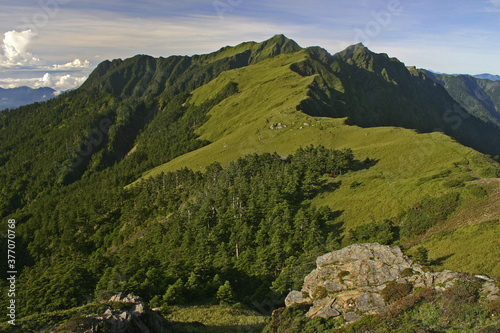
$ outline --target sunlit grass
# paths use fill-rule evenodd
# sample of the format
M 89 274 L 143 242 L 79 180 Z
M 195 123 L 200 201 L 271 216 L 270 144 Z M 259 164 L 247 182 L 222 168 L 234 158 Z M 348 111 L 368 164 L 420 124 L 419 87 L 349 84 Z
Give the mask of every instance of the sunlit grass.
M 212 332 L 216 333 L 221 332 L 244 332 L 248 330 L 258 332 L 263 329 L 269 318 L 254 311 L 242 308 L 237 305 L 236 306 L 208 305 L 194 305 L 192 306 L 176 306 L 168 307 L 165 311 L 165 318 L 170 321 L 174 321 L 180 327 L 190 331 L 199 332 Z
M 198 131 L 200 137 L 212 143 L 144 173 L 143 178 L 186 167 L 201 171 L 215 161 L 225 165 L 239 157 L 254 153 L 276 152 L 280 155 L 289 155 L 301 146 L 318 145 L 336 149 L 351 148 L 359 161 L 369 158 L 374 162 L 371 167 L 325 180 L 333 186 L 325 186 L 312 201 L 316 205 L 327 205 L 340 213 L 338 221 L 342 223 L 344 231 L 355 226 L 372 221 L 393 220 L 397 225 L 402 214 L 427 197 L 438 197 L 452 191 L 464 192 L 466 187 L 453 188 L 449 184 L 471 181 L 470 168 L 481 177 L 495 176 L 498 166 L 483 155 L 458 143 L 442 133 L 418 133 L 413 130 L 391 127 L 364 128 L 345 125 L 345 119 L 311 117 L 297 110 L 297 105 L 307 97 L 308 90 L 314 76 L 303 77 L 290 70 L 290 65 L 306 58 L 304 51 L 291 54 L 284 54 L 250 66 L 225 72 L 209 83 L 194 91 L 187 103 L 198 104 L 213 97 L 231 81 L 238 84 L 239 93 L 228 97 L 209 112 L 209 119 Z M 472 254 L 477 243 L 488 242 L 487 233 L 471 234 L 461 239 L 469 241 L 470 246 L 454 247 L 455 255 L 446 261 L 446 267 L 461 270 L 471 270 L 486 266 L 489 273 L 496 270 L 484 263 L 486 256 Z M 445 257 L 451 247 L 434 245 L 430 239 L 427 243 L 431 249 L 431 257 Z M 463 211 L 475 201 L 465 191 L 457 211 Z M 460 243 L 456 238 L 458 234 L 445 236 L 442 241 Z M 463 258 L 468 255 L 474 256 L 474 265 Z M 481 203 L 476 203 L 476 215 L 480 213 Z M 492 265 L 499 262 L 492 257 Z M 449 225 L 454 228 L 463 224 Z M 418 241 L 425 240 L 425 234 Z M 354 182 L 360 186 L 351 186 Z
M 500 267 L 498 259 L 500 256 L 500 220 L 494 220 L 492 221 L 479 223 L 472 225 L 458 228 L 452 231 L 446 231 L 431 237 L 425 241 L 424 246 L 429 249 L 429 258 L 438 262 L 440 267 L 452 270 L 461 271 L 465 271 L 477 274 L 486 274 L 496 278 L 500 278 Z

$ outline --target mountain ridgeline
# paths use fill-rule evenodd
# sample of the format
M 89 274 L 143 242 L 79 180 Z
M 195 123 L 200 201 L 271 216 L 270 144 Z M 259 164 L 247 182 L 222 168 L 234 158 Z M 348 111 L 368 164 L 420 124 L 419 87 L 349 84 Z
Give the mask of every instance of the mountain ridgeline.
M 334 55 L 319 47 L 306 48 L 307 59 L 292 65 L 291 69 L 304 76 L 316 76 L 309 93 L 310 99 L 304 101 L 299 108 L 309 115 L 339 118 L 348 117 L 348 123 L 364 127 L 393 126 L 415 129 L 421 132 L 441 131 L 465 145 L 493 156 L 500 155 L 500 136 L 495 126 L 500 124 L 498 92 L 499 84 L 477 79 L 474 88 L 469 86 L 465 92 L 457 93 L 455 88 L 448 89 L 441 79 L 427 71 L 408 68 L 395 58 L 390 58 L 385 54 L 374 54 L 360 43 Z M 124 61 L 104 62 L 94 72 L 81 88 L 86 89 L 98 87 L 114 96 L 124 96 L 136 98 L 155 98 L 159 96 L 173 96 L 193 90 L 215 78 L 221 72 L 250 65 L 279 54 L 299 52 L 301 48 L 293 41 L 281 36 L 277 36 L 261 44 L 243 43 L 233 48 L 226 47 L 213 54 L 189 57 L 173 57 L 156 59 L 146 56 L 138 56 Z M 471 103 L 468 99 L 476 98 L 479 110 L 470 107 Z
M 210 81 L 222 72 L 248 65 L 282 53 L 296 52 L 301 49 L 296 43 L 281 36 L 277 36 L 263 43 L 245 43 L 233 48 L 227 47 L 208 55 L 188 57 L 174 57 L 156 59 L 142 55 L 124 60 L 105 61 L 99 65 L 81 87 L 44 103 L 37 103 L 2 113 L 0 123 L 2 139 L 0 145 L 0 165 L 7 171 L 1 174 L 0 183 L 5 191 L 0 203 L 0 215 L 4 216 L 39 195 L 39 189 L 56 184 L 69 184 L 85 175 L 104 169 L 123 159 L 136 143 L 139 147 L 127 162 L 126 172 L 119 172 L 122 183 L 130 183 L 143 172 L 182 154 L 195 149 L 206 143 L 197 140 L 193 130 L 203 123 L 209 106 L 205 105 L 189 108 L 181 106 L 192 90 Z
M 317 116 L 338 117 L 348 117 L 348 123 L 365 127 L 386 126 L 395 126 L 413 129 L 423 132 L 441 131 L 454 138 L 461 143 L 494 156 L 499 154 L 500 137 L 498 127 L 478 118 L 475 112 L 469 113 L 455 100 L 448 93 L 444 88 L 414 68 L 407 69 L 401 62 L 384 54 L 374 54 L 360 43 L 349 47 L 343 51 L 332 56 L 321 48 L 310 48 L 310 60 L 294 65 L 294 70 L 303 75 L 319 74 L 311 88 L 310 99 L 304 101 L 300 108 L 306 113 Z M 493 114 L 495 120 L 498 115 Z
M 492 123 L 500 127 L 500 81 L 488 80 L 488 76 L 481 78 L 465 75 L 453 75 L 437 74 L 424 70 L 419 70 L 424 75 L 437 83 L 441 84 L 455 100 L 459 102 L 463 108 L 473 115 L 483 120 L 483 121 Z
M 14 332 L 47 331 L 87 322 L 111 305 L 108 301 L 115 293 L 132 293 L 169 314 L 178 310 L 177 306 L 238 302 L 261 313 L 257 327 L 262 327 L 262 316 L 282 304 L 289 290 L 299 288 L 305 275 L 313 268 L 315 257 L 353 243 L 374 242 L 399 245 L 410 252 L 416 244 L 427 244 L 438 266 L 475 272 L 478 266 L 492 274 L 500 274 L 495 239 L 484 235 L 499 233 L 497 209 L 500 165 L 485 154 L 500 155 L 500 131 L 493 112 L 486 114 L 488 99 L 482 94 L 485 109 L 471 109 L 428 74 L 358 44 L 332 55 L 320 47 L 303 48 L 281 34 L 261 43 L 249 42 L 204 55 L 158 58 L 142 55 L 100 63 L 82 86 L 50 100 L 0 112 L 0 216 L 16 221 L 17 314 L 20 324 L 14 328 L 0 321 L 0 330 L 7 328 Z M 7 257 L 7 223 L 0 224 L 0 252 Z M 1 261 L 1 291 L 7 294 L 7 261 Z M 449 240 L 462 245 L 451 254 L 442 243 Z M 0 306 L 6 308 L 9 300 L 1 298 Z M 485 93 L 492 90 L 477 82 Z

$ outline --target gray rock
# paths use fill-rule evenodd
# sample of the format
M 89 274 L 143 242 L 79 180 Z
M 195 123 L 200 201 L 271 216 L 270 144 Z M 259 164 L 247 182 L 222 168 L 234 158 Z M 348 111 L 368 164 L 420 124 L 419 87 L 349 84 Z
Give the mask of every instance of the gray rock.
M 92 323 L 92 327 L 84 332 L 100 332 L 99 327 L 107 327 L 110 332 L 142 332 L 146 333 L 151 332 L 168 333 L 167 328 L 168 324 L 165 319 L 161 317 L 160 312 L 151 310 L 147 304 L 143 302 L 141 298 L 136 296 L 130 295 L 124 296 L 120 293 L 110 297 L 110 302 L 117 302 L 131 304 L 123 309 L 116 309 L 108 308 L 101 316 L 97 315 L 93 315 L 89 317 Z
M 331 307 L 325 307 L 316 313 L 315 317 L 320 317 L 326 319 L 333 317 L 337 317 L 340 316 L 340 312 L 337 310 Z
M 312 302 L 310 298 L 305 298 L 302 296 L 302 292 L 296 291 L 291 291 L 287 296 L 285 300 L 285 306 L 290 306 L 294 304 L 300 304 Z
M 128 320 L 130 318 L 130 314 L 126 312 L 123 312 L 119 314 L 118 317 L 121 320 Z
M 492 282 L 495 280 L 488 277 L 489 276 L 481 275 L 475 275 L 475 277 L 481 280 L 483 280 L 488 282 Z
M 344 315 L 345 322 L 353 322 L 357 321 L 362 318 L 361 317 L 360 315 L 354 312 L 349 312 Z
M 122 296 L 122 293 L 120 292 L 117 294 L 112 296 L 109 301 L 112 302 L 131 303 L 137 303 L 142 302 L 142 299 L 138 296 L 134 296 L 130 294 L 129 294 L 126 296 Z
M 140 303 L 135 305 L 132 311 L 134 315 L 139 315 L 145 313 L 145 309 L 144 304 Z
M 385 306 L 385 303 L 381 295 L 377 293 L 372 293 L 368 292 L 370 293 L 365 293 L 359 296 L 356 300 L 356 307 L 359 311 L 366 312 L 375 311 Z
M 325 289 L 329 292 L 334 292 L 339 291 L 344 289 L 344 286 L 338 282 L 334 281 L 325 281 L 324 285 Z
M 484 283 L 483 284 L 480 293 L 484 295 L 488 301 L 495 301 L 499 299 L 498 292 L 499 292 L 498 287 L 496 287 L 495 283 L 488 281 Z
M 335 298 L 324 297 L 326 298 L 318 299 L 314 300 L 312 307 L 311 307 L 306 315 L 309 317 L 317 317 L 320 313 L 325 314 L 329 312 L 329 309 L 332 309 L 332 306 L 335 301 Z M 322 317 L 325 318 L 327 317 Z
M 455 286 L 456 280 L 464 278 L 464 274 L 446 270 L 439 272 L 424 272 L 421 265 L 415 264 L 397 247 L 385 246 L 375 243 L 355 244 L 321 256 L 316 259 L 317 268 L 305 277 L 301 291 L 291 291 L 285 301 L 286 306 L 308 303 L 312 305 L 306 315 L 311 318 L 318 317 L 327 318 L 343 315 L 346 322 L 353 322 L 361 318 L 360 314 L 370 314 L 379 313 L 387 310 L 387 306 L 384 301 L 381 292 L 389 282 L 410 283 L 415 287 L 430 287 L 440 291 Z M 498 299 L 498 289 L 490 279 L 482 276 L 478 277 L 483 283 L 482 295 L 490 300 Z M 414 272 L 409 275 L 405 271 L 405 277 L 401 276 L 402 271 L 409 268 Z
M 105 319 L 109 319 L 112 315 L 112 313 L 111 309 L 108 308 L 104 313 L 103 316 Z

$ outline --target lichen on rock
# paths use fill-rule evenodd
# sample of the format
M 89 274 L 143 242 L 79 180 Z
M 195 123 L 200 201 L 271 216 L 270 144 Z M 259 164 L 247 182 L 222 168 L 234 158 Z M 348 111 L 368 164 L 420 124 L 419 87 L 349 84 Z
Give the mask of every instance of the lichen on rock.
M 482 285 L 481 295 L 489 300 L 497 298 L 498 291 L 491 279 L 486 277 L 482 279 L 462 273 L 445 270 L 441 272 L 424 271 L 420 265 L 414 263 L 396 246 L 387 246 L 376 243 L 354 244 L 339 250 L 328 253 L 317 258 L 316 262 L 317 268 L 304 278 L 304 282 L 301 291 L 291 291 L 285 299 L 285 306 L 309 304 L 310 308 L 305 315 L 310 318 L 320 317 L 325 318 L 343 316 L 346 322 L 353 322 L 359 320 L 362 314 L 373 314 L 382 312 L 387 310 L 389 306 L 383 296 L 383 291 L 390 283 L 408 284 L 413 287 L 401 288 L 407 291 L 416 288 L 433 288 L 439 291 L 445 290 L 455 285 L 458 280 L 473 280 Z

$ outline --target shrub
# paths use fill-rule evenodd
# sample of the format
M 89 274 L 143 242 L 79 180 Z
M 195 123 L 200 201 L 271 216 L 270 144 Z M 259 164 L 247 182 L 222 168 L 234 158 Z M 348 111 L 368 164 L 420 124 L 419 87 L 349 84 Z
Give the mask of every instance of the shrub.
M 224 285 L 220 286 L 218 290 L 216 295 L 218 300 L 219 300 L 220 305 L 227 305 L 232 303 L 233 301 L 233 292 L 231 287 L 229 281 L 225 281 Z
M 459 204 L 459 194 L 454 192 L 448 193 L 436 198 L 432 198 L 424 200 L 422 204 L 425 210 L 434 218 L 435 222 L 440 222 L 446 220 L 449 215 L 455 211 Z
M 330 332 L 333 328 L 337 326 L 338 324 L 337 318 L 330 318 L 326 319 L 317 317 L 305 323 L 305 325 L 301 328 L 300 332 L 303 333 L 311 333 L 326 332 Z
M 343 278 L 351 273 L 348 271 L 342 271 L 338 273 L 338 276 L 340 283 L 344 284 L 344 282 Z
M 417 206 L 415 205 L 404 214 L 401 221 L 401 236 L 406 237 L 411 237 L 422 234 L 434 225 L 445 220 L 453 213 L 460 203 L 459 193 L 451 192 L 436 198 L 427 198 L 421 202 L 421 206 Z M 415 207 L 419 207 L 421 209 L 415 209 Z
M 401 235 L 404 237 L 410 237 L 422 234 L 434 224 L 432 218 L 424 211 L 409 210 L 405 215 L 402 222 L 401 227 Z
M 448 179 L 443 182 L 443 185 L 446 187 L 452 188 L 453 187 L 461 187 L 465 185 L 463 181 L 458 179 Z
M 357 181 L 353 181 L 352 183 L 351 181 L 350 188 L 352 189 L 356 188 L 362 185 L 363 184 Z
M 158 308 L 162 306 L 162 297 L 160 295 L 156 295 L 150 300 L 149 305 L 153 308 Z
M 469 321 L 463 318 L 468 316 L 467 312 L 479 310 L 471 309 L 471 306 L 479 299 L 479 284 L 465 280 L 466 281 L 456 280 L 456 285 L 449 288 L 442 293 L 442 296 L 439 301 L 442 306 L 444 311 L 443 314 L 448 317 L 462 317 L 461 321 Z
M 184 288 L 185 290 L 184 284 L 180 278 L 176 282 L 168 287 L 165 294 L 163 296 L 164 305 L 168 305 L 181 304 L 184 302 Z
M 465 191 L 466 189 L 466 193 L 473 197 L 480 199 L 488 196 L 488 194 L 486 190 L 482 187 L 476 184 L 471 184 L 467 186 L 466 185 Z
M 437 292 L 432 288 L 422 288 L 418 293 L 410 294 L 395 302 L 391 307 L 384 315 L 389 319 L 397 317 L 400 314 L 412 308 L 418 304 L 423 301 L 429 301 L 434 299 Z
M 66 324 L 62 325 L 55 330 L 54 332 L 76 332 L 83 331 L 93 326 L 92 319 L 84 317 L 74 317 L 69 319 L 69 320 Z
M 463 280 L 457 280 L 455 285 L 449 288 L 443 292 L 443 296 L 442 301 L 445 305 L 453 307 L 457 305 L 466 303 L 471 304 L 477 300 L 479 296 L 479 291 L 478 284 L 471 281 Z
M 500 300 L 498 300 L 491 302 L 489 305 L 489 309 L 492 315 L 496 316 L 494 317 L 499 317 L 500 315 Z
M 372 315 L 368 315 L 364 316 L 358 321 L 349 326 L 345 332 L 347 333 L 366 332 L 373 332 L 379 328 L 384 322 L 385 321 L 381 318 L 376 317 Z
M 406 277 L 414 275 L 414 273 L 413 269 L 409 268 L 406 268 L 400 273 L 401 277 Z
M 500 324 L 493 324 L 491 325 L 490 325 L 481 329 L 480 333 L 496 333 L 500 332 Z
M 417 263 L 424 266 L 429 265 L 428 254 L 428 249 L 422 245 L 418 247 L 417 247 L 411 257 Z
M 412 290 L 412 285 L 407 283 L 397 283 L 391 280 L 381 292 L 381 294 L 383 298 L 386 303 L 393 303 L 397 301 L 410 294 Z
M 373 222 L 369 222 L 358 226 L 354 228 L 349 230 L 346 237 L 346 241 L 348 244 L 359 243 L 378 243 L 384 245 L 388 245 L 396 240 L 393 223 L 388 220 L 379 223 Z
M 314 299 L 321 299 L 326 297 L 328 293 L 325 287 L 323 286 L 318 286 L 315 290 L 313 295 L 314 297 Z

